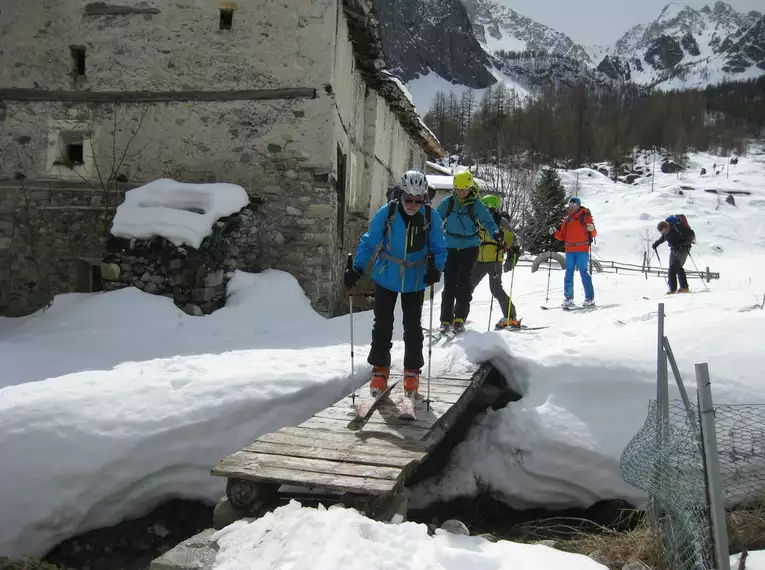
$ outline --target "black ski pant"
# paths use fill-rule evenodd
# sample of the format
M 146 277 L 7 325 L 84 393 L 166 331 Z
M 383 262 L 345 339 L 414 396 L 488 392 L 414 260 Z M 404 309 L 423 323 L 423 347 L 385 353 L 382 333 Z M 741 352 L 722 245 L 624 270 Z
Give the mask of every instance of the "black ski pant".
M 687 289 L 688 285 L 686 274 L 683 267 L 689 254 L 689 249 L 679 248 L 670 250 L 668 272 L 669 288 L 671 292 L 675 292 L 678 287 L 678 280 L 679 278 L 680 288 Z
M 504 318 L 508 318 L 508 308 L 511 303 L 508 295 L 503 288 L 502 281 L 502 262 L 477 262 L 471 276 L 471 291 L 474 291 L 477 286 L 488 273 L 491 294 L 498 302 Z M 510 316 L 513 320 L 517 317 L 514 303 L 510 308 Z
M 374 318 L 371 346 L 367 361 L 370 365 L 390 368 L 391 362 L 391 351 L 394 320 L 394 311 L 399 294 L 375 283 Z M 424 290 L 413 292 L 401 293 L 401 303 L 403 315 L 403 321 L 405 352 L 403 365 L 405 369 L 420 370 L 424 364 L 423 351 L 423 343 L 424 337 L 421 325 L 421 320 L 424 297 Z
M 471 248 L 459 249 L 447 248 L 447 258 L 443 274 L 444 280 L 444 287 L 442 293 L 441 316 L 440 321 L 451 323 L 455 319 L 466 320 L 469 311 L 472 298 L 471 276 L 479 254 L 479 246 Z

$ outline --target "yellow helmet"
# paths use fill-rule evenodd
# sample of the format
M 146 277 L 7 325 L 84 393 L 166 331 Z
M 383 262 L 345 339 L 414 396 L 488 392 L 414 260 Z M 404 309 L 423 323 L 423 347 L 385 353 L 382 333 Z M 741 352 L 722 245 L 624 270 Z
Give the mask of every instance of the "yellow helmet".
M 468 171 L 460 171 L 454 175 L 453 181 L 453 185 L 455 189 L 461 190 L 466 189 L 473 187 L 474 180 L 472 174 Z

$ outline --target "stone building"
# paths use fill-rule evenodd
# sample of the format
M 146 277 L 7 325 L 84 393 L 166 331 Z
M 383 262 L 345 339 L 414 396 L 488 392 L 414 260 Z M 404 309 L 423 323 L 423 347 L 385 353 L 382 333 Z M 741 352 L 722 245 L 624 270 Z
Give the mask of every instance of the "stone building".
M 237 246 L 236 267 L 250 272 L 274 267 L 291 272 L 299 281 L 320 313 L 333 314 L 340 308 L 343 262 L 374 211 L 384 202 L 387 186 L 408 167 L 422 167 L 426 159 L 443 153 L 437 141 L 421 122 L 405 93 L 385 71 L 376 19 L 368 0 L 296 0 L 287 3 L 264 0 L 221 2 L 214 0 L 110 0 L 106 2 L 29 0 L 2 4 L 0 18 L 0 218 L 0 315 L 24 315 L 47 304 L 55 293 L 99 290 L 99 267 L 114 210 L 126 190 L 161 177 L 187 182 L 230 182 L 244 186 L 251 198 L 245 218 L 250 226 Z

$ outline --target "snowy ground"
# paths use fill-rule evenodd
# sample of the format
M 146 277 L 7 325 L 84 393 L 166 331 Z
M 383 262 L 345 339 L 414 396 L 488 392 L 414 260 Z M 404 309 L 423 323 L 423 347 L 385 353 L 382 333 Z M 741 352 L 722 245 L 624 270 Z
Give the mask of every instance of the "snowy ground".
M 273 270 L 260 275 L 237 274 L 231 284 L 228 306 L 202 319 L 183 314 L 169 300 L 132 289 L 113 293 L 60 295 L 48 310 L 22 319 L 0 319 L 0 458 L 0 555 L 41 554 L 65 537 L 142 513 L 171 495 L 215 500 L 223 494 L 223 480 L 209 476 L 210 466 L 264 432 L 296 424 L 351 390 L 347 316 L 326 321 L 316 314 L 292 277 Z M 699 177 L 698 170 L 722 159 L 695 154 L 692 174 L 657 176 L 655 192 L 648 178 L 633 186 L 612 183 L 594 171 L 580 171 L 579 194 L 593 212 L 599 232 L 595 253 L 598 258 L 640 263 L 642 233 L 655 237 L 656 220 L 683 211 L 698 234 L 693 260 L 722 274 L 709 293 L 665 298 L 662 279 L 628 275 L 595 275 L 596 297 L 603 308 L 588 314 L 541 310 L 540 305 L 559 306 L 563 273 L 553 270 L 547 300 L 547 272 L 519 268 L 512 295 L 526 324 L 552 326 L 542 332 L 488 333 L 490 299 L 486 282 L 477 290 L 468 333 L 453 346 L 434 350 L 434 373 L 469 371 L 476 364 L 490 359 L 525 396 L 501 411 L 486 414 L 454 453 L 448 473 L 413 490 L 414 504 L 466 494 L 486 484 L 515 506 L 586 506 L 602 498 L 642 499 L 641 494 L 621 481 L 618 460 L 622 449 L 646 418 L 648 399 L 654 396 L 656 303 L 667 303 L 667 333 L 688 387 L 693 389 L 693 363 L 709 362 L 715 400 L 730 403 L 765 403 L 761 374 L 760 340 L 765 332 L 765 311 L 748 311 L 765 293 L 763 210 L 765 206 L 765 155 L 745 157 L 725 175 Z M 400 529 L 353 519 L 354 515 L 307 510 L 280 513 L 282 556 L 300 561 L 305 541 L 291 539 L 332 520 L 353 551 L 375 536 L 386 545 L 375 568 L 388 568 Z M 521 567 L 530 550 L 510 545 L 490 546 L 457 537 L 424 538 L 424 528 L 407 525 L 407 540 L 422 540 L 424 567 L 443 568 L 462 558 L 473 568 L 502 568 L 500 558 Z M 357 386 L 369 380 L 366 359 L 372 314 L 355 314 Z M 731 207 L 703 188 L 745 189 L 754 192 Z M 232 530 L 221 556 L 235 556 L 239 533 L 265 531 L 255 524 Z M 401 331 L 397 327 L 393 358 L 398 367 L 402 356 Z M 570 559 L 565 568 L 594 568 L 591 562 Z M 338 554 L 326 546 L 327 568 Z M 564 173 L 566 183 L 574 185 L 574 173 Z M 679 194 L 680 185 L 696 187 Z M 659 251 L 666 264 L 666 245 Z M 577 280 L 577 301 L 583 300 Z

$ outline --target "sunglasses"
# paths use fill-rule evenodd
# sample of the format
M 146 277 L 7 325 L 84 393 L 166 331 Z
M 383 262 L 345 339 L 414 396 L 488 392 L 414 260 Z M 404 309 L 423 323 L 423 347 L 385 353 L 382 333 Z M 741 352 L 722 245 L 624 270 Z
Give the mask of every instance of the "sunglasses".
M 424 199 L 420 198 L 421 199 L 409 198 L 404 198 L 403 201 L 406 204 L 412 204 L 421 205 L 424 201 Z

